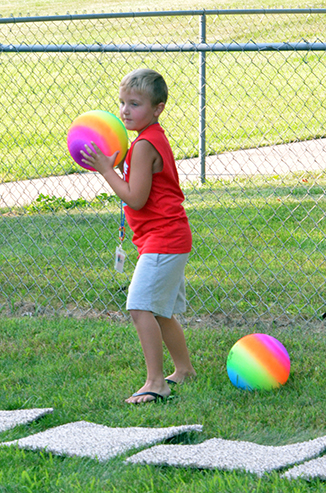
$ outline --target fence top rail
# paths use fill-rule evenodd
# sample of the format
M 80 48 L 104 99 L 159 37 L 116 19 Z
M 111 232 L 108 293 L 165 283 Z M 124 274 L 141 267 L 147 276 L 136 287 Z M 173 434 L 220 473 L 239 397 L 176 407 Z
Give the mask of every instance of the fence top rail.
M 22 16 L 16 17 L 12 16 L 7 18 L 0 17 L 0 24 L 38 22 L 72 21 L 77 20 L 103 19 L 118 18 L 154 17 L 173 16 L 191 16 L 214 15 L 245 15 L 296 14 L 326 14 L 326 8 L 275 8 L 267 9 L 261 8 L 259 9 L 213 9 L 189 10 L 149 11 L 98 13 L 86 14 L 70 14 L 60 15 L 60 14 L 45 16 Z
M 149 45 L 143 44 L 134 45 L 124 44 L 117 45 L 113 44 L 97 44 L 89 45 L 85 44 L 73 45 L 4 45 L 0 43 L 0 53 L 4 52 L 17 53 L 21 52 L 50 53 L 57 52 L 65 53 L 69 52 L 76 53 L 113 52 L 123 53 L 128 52 L 226 52 L 242 52 L 257 51 L 255 52 L 270 51 L 326 51 L 326 43 L 320 42 L 310 43 L 306 42 L 290 43 L 286 42 L 276 43 L 254 43 L 252 42 L 243 44 L 235 43 L 224 44 L 219 42 L 212 44 L 202 43 L 196 44 L 192 43 L 178 44 L 173 43 L 169 44 L 153 44 Z

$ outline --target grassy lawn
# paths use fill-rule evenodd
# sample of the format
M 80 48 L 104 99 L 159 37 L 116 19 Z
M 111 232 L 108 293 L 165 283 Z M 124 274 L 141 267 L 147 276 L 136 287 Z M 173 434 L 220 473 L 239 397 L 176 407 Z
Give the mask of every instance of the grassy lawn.
M 312 173 L 292 176 L 286 180 L 282 177 L 271 177 L 260 184 L 261 178 L 213 183 L 187 190 L 186 206 L 193 233 L 193 249 L 186 269 L 188 306 L 188 315 L 195 313 L 224 314 L 277 317 L 282 312 L 291 318 L 299 315 L 305 319 L 321 315 L 326 311 L 324 286 L 326 275 L 323 218 L 326 212 L 325 197 L 326 175 Z M 117 274 L 113 268 L 120 216 L 118 198 L 105 197 L 94 200 L 91 206 L 85 201 L 66 203 L 62 199 L 37 201 L 20 213 L 4 215 L 1 220 L 0 239 L 1 285 L 0 310 L 14 314 L 21 299 L 35 304 L 37 314 L 51 306 L 59 310 L 75 307 L 92 308 L 98 310 L 125 310 L 126 293 L 136 261 L 137 254 L 131 242 L 131 233 L 128 228 L 124 247 L 128 257 L 124 274 Z
M 306 331 L 299 326 L 288 329 L 273 329 L 270 333 L 284 344 L 291 357 L 291 375 L 285 386 L 272 392 L 245 392 L 232 386 L 226 373 L 226 360 L 231 347 L 240 337 L 252 331 L 251 327 L 229 331 L 226 327 L 213 328 L 195 326 L 186 328 L 186 335 L 198 377 L 196 381 L 184 385 L 173 391 L 175 397 L 166 403 L 140 406 L 127 406 L 123 400 L 142 385 L 145 373 L 140 346 L 134 329 L 128 325 L 118 325 L 102 320 L 44 319 L 46 318 L 1 319 L 1 409 L 41 407 L 55 407 L 54 415 L 49 415 L 35 423 L 2 433 L 1 440 L 11 440 L 74 421 L 84 420 L 113 427 L 141 426 L 146 427 L 161 427 L 185 424 L 204 424 L 203 432 L 182 438 L 181 443 L 198 443 L 213 437 L 253 441 L 260 444 L 279 445 L 293 443 L 325 435 L 326 431 L 324 416 L 325 401 L 324 384 L 325 380 L 324 349 L 325 327 L 311 328 Z M 25 491 L 38 492 L 114 491 L 119 492 L 239 492 L 325 492 L 324 482 L 298 480 L 290 482 L 282 479 L 276 472 L 261 478 L 243 472 L 203 471 L 185 468 L 134 466 L 124 464 L 123 460 L 129 453 L 102 464 L 88 459 L 60 457 L 45 453 L 18 450 L 14 448 L 0 450 L 1 471 L 0 491 L 9 492 Z M 171 371 L 171 362 L 166 358 L 166 372 Z
M 62 14 L 68 11 L 71 13 L 75 12 L 82 13 L 85 11 L 88 13 L 95 12 L 109 12 L 120 11 L 125 12 L 141 10 L 196 10 L 204 9 L 251 8 L 262 8 L 261 4 L 255 0 L 247 0 L 244 6 L 239 0 L 222 0 L 218 4 L 213 0 L 205 0 L 205 5 L 199 0 L 176 0 L 172 2 L 171 0 L 162 0 L 158 8 L 157 2 L 150 0 L 89 0 L 75 1 L 77 0 L 57 1 L 53 4 L 47 0 L 11 0 L 10 3 L 5 0 L 1 0 L 0 4 L 2 16 L 9 16 L 11 13 L 15 16 L 31 14 L 32 15 L 36 14 L 41 15 Z M 266 0 L 264 4 L 263 8 L 297 8 L 298 4 L 293 0 Z M 326 6 L 326 1 L 321 1 L 315 4 L 310 4 L 309 7 L 324 7 Z M 302 8 L 308 7 L 305 4 Z
M 1 53 L 0 59 L 3 69 L 0 75 L 0 104 L 2 108 L 0 151 L 6 154 L 0 169 L 0 179 L 4 182 L 77 172 L 81 170 L 72 160 L 67 150 L 66 139 L 69 126 L 76 116 L 85 111 L 98 108 L 107 109 L 118 116 L 118 85 L 123 75 L 136 67 L 147 66 L 162 72 L 168 83 L 170 94 L 168 104 L 161 121 L 168 134 L 176 159 L 198 156 L 198 109 L 199 55 L 195 53 L 26 53 Z M 302 52 L 249 52 L 243 53 L 207 53 L 207 131 L 207 153 L 213 155 L 227 151 L 315 138 L 324 136 L 325 86 L 324 82 L 325 56 L 323 52 L 306 53 Z M 172 16 L 164 17 L 164 22 L 155 17 L 50 22 L 2 24 L 3 44 L 74 44 L 113 43 L 117 44 L 198 42 L 199 38 L 199 17 L 190 15 L 186 17 Z M 248 16 L 207 16 L 207 42 L 258 42 L 315 40 L 323 38 L 324 15 L 293 15 L 285 14 L 260 16 L 252 14 Z M 46 14 L 71 10 L 101 11 L 104 3 L 78 2 L 57 3 L 25 1 L 19 4 L 19 12 L 25 14 L 34 10 Z M 142 2 L 119 2 L 119 10 L 146 8 Z M 163 2 L 162 8 L 189 8 L 185 1 L 177 3 Z M 17 13 L 18 4 L 3 5 L 2 16 L 10 10 Z M 224 3 L 220 8 L 243 7 L 238 2 Z M 118 2 L 108 2 L 105 11 L 115 10 Z M 213 8 L 214 2 L 205 2 L 205 9 Z M 193 1 L 192 8 L 197 9 L 200 4 Z

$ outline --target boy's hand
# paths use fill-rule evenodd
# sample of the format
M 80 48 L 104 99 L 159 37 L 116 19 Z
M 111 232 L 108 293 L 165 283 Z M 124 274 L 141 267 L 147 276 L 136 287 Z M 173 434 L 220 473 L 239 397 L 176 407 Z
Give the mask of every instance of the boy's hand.
M 92 167 L 98 171 L 102 176 L 109 168 L 113 169 L 119 150 L 110 156 L 106 156 L 93 141 L 91 143 L 95 150 L 95 152 L 87 145 L 85 145 L 85 149 L 87 153 L 82 150 L 80 151 L 83 157 L 82 162 Z

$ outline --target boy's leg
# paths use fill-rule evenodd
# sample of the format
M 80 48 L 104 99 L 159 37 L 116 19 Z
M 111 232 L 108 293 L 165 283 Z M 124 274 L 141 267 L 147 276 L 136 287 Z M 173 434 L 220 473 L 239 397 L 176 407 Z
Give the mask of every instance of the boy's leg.
M 140 310 L 130 310 L 131 315 L 141 343 L 147 368 L 147 378 L 145 384 L 137 393 L 148 392 L 154 392 L 166 398 L 170 393 L 170 390 L 164 378 L 163 371 L 163 358 L 162 335 L 161 329 L 159 324 L 152 312 Z M 145 395 L 141 396 L 132 396 L 125 400 L 126 402 L 135 404 L 143 402 L 148 402 L 154 400 L 154 397 L 150 395 Z
M 183 330 L 179 322 L 173 317 L 170 319 L 158 316 L 156 318 L 161 329 L 162 337 L 167 348 L 173 360 L 175 367 L 175 372 L 167 377 L 167 378 L 177 383 L 182 382 L 189 377 L 195 377 L 196 373 L 191 363 Z

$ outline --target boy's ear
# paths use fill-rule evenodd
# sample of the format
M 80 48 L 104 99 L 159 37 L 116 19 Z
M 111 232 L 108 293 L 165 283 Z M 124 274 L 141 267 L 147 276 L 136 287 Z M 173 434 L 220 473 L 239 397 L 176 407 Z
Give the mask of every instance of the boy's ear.
M 160 115 L 163 111 L 165 107 L 165 103 L 163 102 L 161 102 L 156 106 L 154 114 L 157 117 L 161 116 Z

